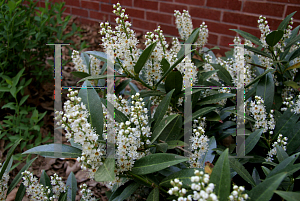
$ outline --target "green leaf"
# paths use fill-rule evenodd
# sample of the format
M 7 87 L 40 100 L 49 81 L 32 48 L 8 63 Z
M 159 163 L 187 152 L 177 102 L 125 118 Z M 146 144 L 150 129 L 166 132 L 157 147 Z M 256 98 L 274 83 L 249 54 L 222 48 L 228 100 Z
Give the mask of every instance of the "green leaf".
M 266 36 L 266 41 L 268 45 L 272 47 L 276 45 L 281 39 L 283 36 L 284 32 L 281 30 L 276 30 L 274 31 L 273 31 Z
M 22 174 L 21 173 L 28 169 L 37 158 L 36 156 L 35 158 L 34 158 L 28 162 L 27 162 L 25 166 L 22 167 L 22 168 L 15 177 L 9 186 L 7 191 L 7 195 L 13 190 L 22 178 Z
M 191 179 L 192 176 L 196 176 L 194 174 L 195 170 L 204 171 L 203 169 L 195 168 L 185 168 L 166 177 L 161 181 L 160 186 L 168 187 L 169 188 L 173 187 L 170 183 L 171 180 L 178 179 L 183 183 L 182 187 L 185 188 L 190 188 L 188 187 L 192 184 Z
M 81 103 L 82 101 L 85 106 L 86 104 L 86 108 L 90 114 L 88 120 L 92 127 L 95 128 L 96 132 L 101 140 L 102 139 L 103 139 L 102 135 L 103 131 L 103 113 L 102 104 L 99 96 L 95 90 L 94 88 L 83 88 L 86 87 L 91 87 L 91 84 L 87 81 L 85 82 L 84 82 L 82 86 L 83 86 L 80 90 L 78 96 L 81 97 Z
M 249 173 L 246 169 L 239 161 L 234 158 L 229 158 L 230 167 L 236 171 L 237 173 L 238 174 L 246 181 L 253 186 L 256 186 L 256 183 L 255 182 Z
M 20 106 L 28 99 L 29 95 L 27 95 L 23 97 L 22 98 L 20 101 L 19 106 Z
M 166 143 L 157 143 L 159 144 L 155 144 L 157 153 L 159 151 L 160 151 L 164 153 L 166 152 L 168 148 L 168 144 Z
M 108 110 L 111 115 L 114 116 L 115 120 L 120 123 L 120 122 L 124 122 L 128 121 L 128 120 L 127 116 L 120 111 L 115 108 L 114 109 L 114 111 L 111 111 L 110 108 L 113 108 L 113 107 L 112 103 L 111 103 L 105 99 L 101 98 L 100 99 L 102 102 L 106 107 L 107 109 L 107 105 L 109 105 L 109 110 Z
M 183 78 L 181 73 L 179 72 L 181 71 L 173 71 L 166 77 L 165 84 L 165 89 L 167 93 L 171 91 L 172 89 L 176 89 L 175 90 L 173 94 L 174 95 L 176 95 L 180 93 L 182 88 Z
M 208 106 L 209 107 L 205 107 L 198 110 L 192 114 L 192 120 L 193 120 L 210 112 L 216 109 L 216 107 L 212 107 Z M 190 120 L 186 120 L 186 122 L 184 122 L 184 124 L 189 121 L 192 121 Z
M 188 145 L 184 142 L 179 140 L 171 140 L 173 141 L 169 141 L 165 142 L 168 144 L 168 149 L 173 149 L 178 146 L 186 146 Z
M 142 98 L 150 96 L 156 96 L 165 95 L 165 93 L 160 91 L 153 91 L 149 90 L 151 91 L 144 91 L 146 90 L 138 92 L 140 93 L 140 97 Z
M 215 70 L 218 70 L 217 74 L 219 78 L 225 82 L 228 86 L 232 86 L 232 78 L 228 71 L 222 66 L 218 64 L 211 64 L 213 63 L 209 64 L 212 65 Z
M 43 145 L 32 148 L 28 150 L 21 154 L 37 154 L 45 157 L 52 158 L 74 158 L 81 157 L 81 155 L 82 151 L 79 149 L 68 145 L 62 144 L 46 144 L 48 145 Z
M 273 78 L 271 73 L 268 73 L 260 80 L 257 86 L 256 95 L 261 97 L 264 101 L 264 105 L 266 106 L 266 111 L 269 112 L 272 107 L 274 98 L 275 87 Z
M 284 160 L 289 157 L 287 153 L 285 152 L 281 146 L 276 145 L 276 147 L 277 153 L 276 151 L 277 155 L 277 158 L 280 163 Z
M 76 77 L 81 78 L 85 78 L 91 76 L 90 74 L 84 72 L 76 71 L 74 72 L 70 72 Z
M 259 140 L 263 132 L 263 129 L 260 129 L 256 130 L 247 137 L 245 141 L 245 154 L 248 154 L 255 146 Z
M 298 149 L 300 145 L 299 146 L 300 134 L 300 122 L 297 122 L 297 124 L 293 125 L 293 127 L 291 131 L 292 132 L 288 132 L 283 136 L 286 136 L 288 139 L 286 147 L 287 148 L 286 152 L 289 154 L 293 153 L 294 151 Z
M 51 191 L 52 189 L 52 187 L 51 182 L 49 177 L 46 173 L 45 170 L 42 170 L 42 175 L 41 173 L 40 182 L 38 182 L 44 186 L 44 187 L 48 186 Z M 49 195 L 52 196 L 52 193 Z
M 163 70 L 163 73 L 166 73 L 170 67 L 170 63 L 164 58 L 162 58 L 161 62 L 161 66 Z
M 158 106 L 154 115 L 155 123 L 154 122 L 154 127 L 151 129 L 155 130 L 155 129 L 159 124 L 163 118 L 167 110 L 171 100 L 172 95 L 175 90 L 174 88 L 173 90 L 172 90 L 166 95 Z
M 252 85 L 262 78 L 263 77 L 270 72 L 271 74 L 276 70 L 272 69 L 267 69 L 266 71 L 258 76 L 254 79 L 247 85 L 244 87 L 246 88 L 250 87 Z
M 71 172 L 68 177 L 66 184 L 66 186 L 68 189 L 67 196 L 67 200 L 74 201 L 75 201 L 77 189 L 77 182 L 74 174 L 72 173 L 74 172 Z
M 228 147 L 221 155 L 217 161 L 214 167 L 210 177 L 210 182 L 215 184 L 216 185 L 214 191 L 219 198 L 220 201 L 227 201 L 230 193 L 230 186 L 231 182 L 230 173 L 230 169 L 228 155 Z
M 244 48 L 255 53 L 269 58 L 272 59 L 272 56 L 256 48 L 255 48 L 245 45 Z
M 196 42 L 196 41 L 199 36 L 200 28 L 195 28 L 197 29 L 194 29 L 192 33 L 189 37 L 185 42 L 185 44 L 192 44 Z M 177 57 L 180 58 L 185 55 L 185 47 L 186 49 L 185 45 L 183 45 L 180 50 L 177 54 Z
M 300 196 L 300 193 L 298 192 L 282 191 L 275 190 L 274 192 L 280 196 L 287 201 L 298 201 Z
M 255 182 L 256 186 L 257 185 L 262 181 L 260 181 L 260 177 L 258 172 L 254 166 L 254 168 L 252 173 L 252 177 Z
M 300 48 L 299 48 L 295 50 L 289 58 L 289 61 L 291 61 L 300 56 Z
M 217 148 L 217 145 L 216 140 L 214 136 L 213 136 L 209 138 L 208 145 L 208 149 L 205 153 L 201 158 L 201 160 L 199 159 L 198 161 L 200 165 L 201 163 L 203 167 L 205 166 L 205 162 L 209 162 L 212 163 L 215 157 L 215 154 L 213 154 L 214 150 L 213 149 Z
M 271 172 L 271 170 L 264 166 L 261 167 L 263 171 L 266 176 Z
M 269 201 L 274 193 L 274 190 L 276 190 L 282 181 L 286 176 L 286 173 L 282 173 L 269 178 L 268 178 L 253 188 L 248 194 L 251 199 L 251 200 L 260 201 Z
M 181 116 L 178 114 L 174 114 L 176 115 L 171 115 L 167 117 L 160 121 L 159 122 L 159 123 L 155 128 L 152 134 L 150 140 L 152 145 L 153 143 L 162 133 L 166 128 L 176 117 L 178 118 Z M 171 134 L 169 133 L 166 135 L 168 136 Z
M 0 92 L 9 92 L 11 90 L 7 87 L 0 87 Z
M 261 46 L 262 44 L 260 40 L 258 40 L 260 39 L 251 34 L 237 29 L 229 29 L 236 32 L 246 39 L 250 40 L 251 42 Z
M 22 182 L 16 194 L 15 201 L 22 201 L 24 196 L 25 196 L 26 190 L 26 188 Z
M 133 168 L 131 172 L 134 174 L 142 175 L 152 173 L 166 168 L 170 166 L 175 165 L 179 163 L 184 162 L 188 160 L 188 158 L 174 154 L 164 153 L 155 153 L 157 154 L 152 154 L 144 157 L 136 161 Z
M 202 99 L 196 104 L 199 105 L 203 105 L 216 103 L 224 99 L 230 98 L 236 96 L 236 94 L 226 93 L 219 93 L 221 94 L 216 94 L 208 96 Z
M 292 81 L 286 81 L 285 80 L 284 85 L 289 86 L 295 89 L 296 90 L 300 89 L 300 87 L 296 82 Z
M 82 82 L 83 81 L 92 80 L 105 79 L 109 78 L 122 77 L 128 77 L 125 75 L 96 75 L 94 76 L 89 76 L 82 79 L 77 82 L 78 83 Z
M 134 182 L 130 184 L 123 190 L 123 191 L 119 196 L 112 200 L 115 201 L 122 201 L 126 199 L 137 190 L 137 188 L 141 185 L 138 183 Z
M 285 159 L 281 162 L 273 169 L 272 170 L 267 176 L 267 178 L 268 178 L 274 175 L 278 174 L 282 172 L 286 172 L 287 173 L 286 169 L 290 169 L 293 165 L 293 164 L 295 161 L 299 156 L 300 152 L 299 152 L 295 154 L 294 154 L 289 157 Z M 300 165 L 299 163 L 298 165 Z
M 115 159 L 113 158 L 106 158 L 106 159 L 103 165 L 99 167 L 95 174 L 95 181 L 99 182 L 108 181 L 114 181 L 115 179 L 115 175 L 114 171 L 115 167 Z
M 292 13 L 287 16 L 280 24 L 277 29 L 278 30 L 284 31 L 287 27 L 290 21 L 293 16 L 297 11 L 296 11 Z
M 146 201 L 159 201 L 159 189 L 158 188 L 154 188 L 150 193 L 149 196 L 148 196 Z
M 285 47 L 285 49 L 288 49 L 289 48 L 300 40 L 300 34 L 296 36 L 288 42 L 288 43 Z
M 124 89 L 125 89 L 126 86 L 130 83 L 131 79 L 128 79 L 124 80 L 117 86 L 115 90 L 115 94 L 120 94 L 120 92 Z
M 145 49 L 140 56 L 134 67 L 134 70 L 136 74 L 139 74 L 142 68 L 150 57 L 152 53 L 156 46 L 156 42 L 152 44 Z
M 109 198 L 109 201 L 112 201 L 120 195 L 127 186 L 128 186 L 129 182 L 128 182 L 123 185 L 119 187 L 114 191 L 113 192 Z

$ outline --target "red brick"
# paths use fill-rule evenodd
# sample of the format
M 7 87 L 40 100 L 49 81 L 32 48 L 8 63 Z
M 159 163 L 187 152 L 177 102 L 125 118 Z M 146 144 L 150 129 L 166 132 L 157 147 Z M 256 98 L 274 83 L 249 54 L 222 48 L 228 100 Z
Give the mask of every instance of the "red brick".
M 208 43 L 210 44 L 214 44 L 216 46 L 218 44 L 218 40 L 219 34 L 210 33 L 209 31 L 208 39 Z
M 90 11 L 90 18 L 92 19 L 104 21 L 108 21 L 109 19 L 109 15 L 101 12 Z
M 96 0 L 99 1 L 100 4 L 105 2 L 106 3 L 110 3 L 110 0 Z
M 220 48 L 219 46 L 220 50 L 213 50 L 213 51 L 215 55 L 220 54 L 221 56 L 225 56 L 225 52 L 229 51 L 231 49 L 227 47 L 224 47 L 220 46 Z
M 75 15 L 76 15 L 84 17 L 88 17 L 88 11 L 86 10 L 76 8 L 72 8 L 72 14 Z
M 161 24 L 160 27 L 161 25 L 161 29 L 162 29 L 165 36 L 174 36 L 179 37 L 179 34 L 177 28 L 174 26 L 169 25 L 165 25 Z
M 230 47 L 229 44 L 233 44 L 234 37 L 225 36 L 221 35 L 220 37 L 220 41 L 219 45 L 221 46 Z
M 151 1 L 149 0 L 134 0 L 134 7 L 137 7 L 147 9 L 154 10 L 158 10 L 158 2 Z
M 80 21 L 81 24 L 86 24 L 91 25 L 100 23 L 96 20 L 94 20 L 86 18 L 81 18 Z
M 262 15 L 268 15 L 273 16 L 282 17 L 284 10 L 284 5 L 267 3 L 261 2 L 257 2 L 245 1 L 244 4 L 242 11 L 245 12 L 254 13 Z
M 75 6 L 76 7 L 80 7 L 80 1 L 78 0 L 65 0 L 63 1 L 67 3 L 65 5 Z
M 99 10 L 99 2 L 84 1 L 82 0 L 81 3 L 81 8 L 85 8 L 95 10 Z
M 132 23 L 133 27 L 147 30 L 148 31 L 152 31 L 157 28 L 157 24 L 152 22 L 147 22 L 143 20 L 133 19 Z
M 68 6 L 64 6 L 63 9 L 65 8 L 65 9 L 64 13 L 69 14 L 71 14 L 71 8 Z M 41 1 L 41 3 L 42 3 L 42 2 Z
M 237 29 L 238 27 L 234 25 L 229 25 L 222 23 L 218 23 L 209 21 L 205 21 L 205 25 L 206 24 L 209 31 L 209 32 L 213 32 L 222 34 L 231 35 L 235 36 L 235 33 L 231 33 L 233 32 L 228 29 Z M 195 28 L 200 26 L 202 24 L 203 20 L 193 19 L 193 24 Z
M 174 14 L 174 10 L 178 10 L 182 11 L 183 10 L 187 10 L 187 6 L 177 4 L 169 3 L 160 3 L 160 11 Z
M 261 33 L 258 27 L 256 28 L 250 28 L 242 27 L 242 26 L 238 29 L 244 31 L 253 35 L 257 37 L 258 38 L 260 38 Z M 237 32 L 231 31 L 235 33 Z
M 299 0 L 266 0 L 269 2 L 281 2 L 287 4 L 285 3 L 299 4 Z
M 146 19 L 149 20 L 153 21 L 160 22 L 168 24 L 171 24 L 172 22 L 172 18 L 173 16 L 171 15 L 158 13 L 156 12 L 151 12 L 147 11 L 146 14 Z
M 285 17 L 290 14 L 294 12 L 294 11 L 298 11 L 293 15 L 293 18 L 299 20 L 300 18 L 300 6 L 292 6 L 288 5 L 287 8 L 286 12 L 286 16 Z M 300 5 L 300 2 L 299 3 Z
M 190 7 L 189 12 L 192 18 L 195 18 L 210 19 L 218 21 L 220 21 L 221 11 L 217 10 L 213 10 L 208 8 L 206 8 Z
M 101 4 L 100 7 L 102 12 L 111 13 L 112 13 L 113 9 L 114 10 L 112 5 L 105 4 Z
M 257 27 L 257 23 L 258 17 L 256 16 L 244 14 L 229 12 L 224 12 L 223 15 L 223 20 L 221 21 L 225 22 L 237 24 L 239 24 L 252 27 Z
M 240 10 L 241 8 L 241 0 L 208 0 L 206 6 L 208 7 L 212 7 L 225 9 L 236 10 Z
M 125 6 L 132 6 L 132 0 L 111 0 L 112 5 L 113 4 L 117 4 L 119 2 L 122 7 Z
M 143 10 L 128 8 L 126 8 L 125 13 L 129 15 L 129 17 L 134 17 L 144 19 L 145 13 L 145 11 Z
M 276 30 L 281 22 L 283 21 L 281 20 L 276 19 L 268 17 L 267 18 L 268 24 L 271 30 Z
M 195 5 L 204 6 L 205 2 L 205 0 L 175 0 L 176 3 L 181 3 L 189 5 Z

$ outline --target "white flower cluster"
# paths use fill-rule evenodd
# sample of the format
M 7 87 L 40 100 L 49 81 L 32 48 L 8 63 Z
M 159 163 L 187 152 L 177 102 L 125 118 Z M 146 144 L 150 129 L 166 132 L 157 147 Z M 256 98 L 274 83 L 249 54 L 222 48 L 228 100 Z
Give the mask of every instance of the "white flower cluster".
M 244 201 L 248 199 L 249 198 L 248 194 L 242 194 L 242 192 L 246 190 L 245 189 L 243 186 L 239 186 L 235 185 L 233 186 L 233 190 L 230 195 L 229 198 L 230 201 Z
M 46 201 L 50 200 L 51 201 L 55 199 L 58 199 L 61 193 L 66 191 L 66 185 L 61 181 L 62 179 L 56 175 L 55 174 L 52 178 L 51 176 L 51 182 L 53 189 L 49 189 L 49 187 L 38 183 L 38 179 L 37 178 L 33 176 L 33 174 L 28 171 L 23 171 L 22 174 L 23 183 L 26 188 L 26 193 L 30 196 L 31 200 L 42 200 Z M 51 191 L 53 192 L 53 196 L 51 197 L 50 198 Z
M 152 108 L 153 106 L 153 110 L 151 114 L 151 118 L 153 118 L 155 113 L 158 106 L 161 102 L 163 98 L 163 96 L 152 96 L 150 97 Z M 167 109 L 166 113 L 163 118 L 165 118 L 173 114 L 176 114 L 176 111 L 175 113 L 173 107 L 169 105 Z M 181 96 L 178 100 L 177 105 L 180 106 L 182 105 L 183 101 L 184 98 L 182 97 Z
M 261 35 L 260 40 L 263 45 L 263 47 L 267 48 L 268 46 L 268 44 L 266 42 L 266 35 L 267 35 L 271 32 L 269 27 L 268 22 L 266 19 L 266 17 L 260 16 L 258 22 L 259 25 L 258 26 L 261 32 Z
M 8 188 L 8 186 L 9 174 L 5 172 L 4 173 L 1 179 L 0 180 L 0 201 L 5 201 L 6 197 L 6 192 Z M 0 162 L 0 170 L 2 169 L 2 165 Z
M 277 145 L 283 148 L 283 150 L 287 151 L 286 150 L 286 147 L 288 138 L 287 137 L 283 137 L 282 134 L 279 134 L 276 143 L 275 141 L 272 145 L 273 148 L 268 152 L 267 156 L 268 157 L 264 159 L 267 161 L 271 161 L 269 162 L 273 161 L 273 156 L 277 154 L 277 152 L 276 145 Z
M 85 184 L 81 184 L 80 187 L 82 190 L 80 192 L 82 195 L 81 199 L 85 201 L 96 201 L 97 199 L 91 196 L 93 196 L 93 195 L 90 189 L 87 189 L 87 185 L 84 183 Z
M 190 167 L 193 168 L 204 168 L 202 163 L 201 165 L 200 162 L 200 161 L 203 156 L 208 150 L 208 142 L 209 140 L 207 136 L 205 134 L 204 136 L 205 130 L 204 131 L 205 125 L 205 117 L 201 118 L 200 116 L 199 118 L 194 120 L 193 129 L 192 135 L 190 141 L 192 143 L 191 147 L 192 153 L 190 157 L 189 158 Z
M 267 113 L 265 108 L 263 99 L 261 97 L 257 96 L 255 96 L 255 100 L 250 102 L 250 112 L 254 118 L 255 120 L 255 126 L 254 124 L 255 129 L 264 128 L 263 133 L 267 132 L 269 129 L 269 134 L 273 134 L 273 131 L 275 127 L 275 122 L 273 114 L 274 110 L 271 110 L 269 116 Z
M 215 70 L 211 64 L 209 63 L 213 63 L 212 56 L 208 54 L 205 54 L 204 58 L 205 60 L 205 64 L 203 65 L 203 69 L 207 72 Z M 211 77 L 213 79 L 217 81 L 219 81 L 219 77 L 218 77 L 216 72 L 212 74 Z M 209 79 L 205 80 L 208 81 L 209 81 Z
M 298 98 L 293 109 L 291 110 L 296 114 L 300 114 L 300 95 L 298 95 Z
M 135 46 L 139 43 L 135 36 L 135 32 L 131 29 L 131 23 L 127 21 L 128 17 L 125 13 L 125 9 L 122 9 L 121 5 L 118 3 L 115 5 L 114 3 L 113 8 L 116 9 L 112 12 L 118 16 L 120 16 L 116 18 L 117 27 L 116 25 L 114 31 L 108 22 L 100 24 L 101 29 L 100 34 L 103 35 L 102 40 L 104 48 L 108 50 L 112 50 L 114 55 L 114 59 L 118 58 L 117 60 L 120 65 L 124 67 L 122 68 L 119 69 L 119 73 L 122 74 L 124 69 L 126 73 L 134 74 L 134 66 L 137 61 L 139 57 L 140 53 L 139 49 Z
M 61 110 L 60 112 L 56 111 L 56 115 L 55 119 L 59 120 L 58 125 L 61 125 L 66 131 L 66 137 L 69 142 L 73 138 L 75 143 L 79 143 L 82 147 L 82 156 L 77 159 L 78 162 L 81 162 L 81 166 L 84 170 L 88 169 L 90 178 L 93 178 L 95 173 L 99 167 L 99 166 L 103 164 L 103 160 L 102 156 L 105 155 L 105 144 L 97 143 L 98 137 L 95 130 L 88 121 L 89 115 L 90 115 L 85 106 L 82 102 L 80 104 L 81 98 L 77 97 L 78 91 L 73 91 L 71 88 L 67 91 L 71 92 L 67 96 L 71 99 L 64 103 L 64 114 Z
M 83 60 L 80 56 L 78 51 L 74 50 L 73 50 L 71 58 L 72 58 L 72 62 L 76 65 L 74 66 L 77 71 L 88 73 L 92 76 L 99 75 L 100 71 L 101 71 L 100 64 L 100 60 L 95 57 L 91 55 L 90 56 L 90 73 L 88 67 L 84 64 Z M 91 84 L 94 85 L 94 81 L 91 81 Z
M 185 194 L 187 194 L 187 190 L 185 188 L 181 188 L 182 186 L 182 182 L 177 179 L 171 180 L 170 184 L 174 187 L 167 192 L 171 195 L 179 196 L 178 201 L 190 201 L 194 200 L 201 201 L 217 201 L 218 199 L 216 195 L 213 191 L 215 186 L 213 183 L 209 183 L 209 174 L 204 174 L 204 172 L 203 171 L 195 170 L 194 174 L 196 175 L 191 177 L 191 183 L 192 181 L 191 189 L 193 190 L 193 194 L 186 197 L 185 198 Z
M 282 103 L 287 107 L 283 107 L 282 106 L 281 111 L 285 111 L 289 108 L 291 107 L 291 109 L 292 107 L 291 112 L 294 112 L 296 114 L 300 114 L 300 95 L 297 96 L 296 102 L 294 102 L 294 100 L 292 99 L 294 99 L 293 95 L 288 96 L 290 97 L 286 97 L 284 101 Z

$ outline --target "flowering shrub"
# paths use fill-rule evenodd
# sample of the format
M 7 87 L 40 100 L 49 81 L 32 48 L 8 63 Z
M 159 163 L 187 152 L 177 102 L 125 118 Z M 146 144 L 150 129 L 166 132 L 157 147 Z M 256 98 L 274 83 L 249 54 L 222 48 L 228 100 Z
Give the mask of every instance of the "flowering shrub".
M 107 23 L 100 23 L 103 46 L 107 52 L 88 51 L 80 54 L 74 50 L 72 57 L 76 67 L 80 72 L 73 73 L 82 78 L 83 87 L 78 91 L 69 90 L 69 100 L 64 103 L 64 111 L 56 111 L 56 119 L 66 132 L 66 137 L 72 146 L 62 145 L 66 157 L 76 157 L 83 169 L 87 170 L 91 178 L 104 183 L 112 190 L 108 200 L 138 200 L 137 192 L 141 193 L 141 189 L 147 189 L 147 200 L 171 199 L 184 200 L 248 200 L 278 200 L 279 196 L 285 199 L 295 196 L 295 178 L 298 178 L 300 166 L 298 161 L 299 151 L 299 101 L 293 100 L 298 94 L 299 74 L 299 27 L 292 30 L 291 26 L 293 13 L 286 17 L 275 31 L 270 32 L 266 19 L 262 17 L 258 20 L 261 38 L 239 30 L 234 30 L 245 38 L 244 45 L 239 37 L 233 40 L 234 47 L 232 51 L 226 53 L 226 57 L 216 58 L 211 49 L 204 47 L 208 39 L 208 29 L 204 23 L 194 30 L 188 11 L 175 11 L 176 22 L 181 39 L 175 38 L 169 44 L 160 28 L 146 34 L 145 50 L 141 50 L 136 47 L 138 43 L 125 10 L 118 4 L 113 6 L 117 24 L 114 29 Z M 103 86 L 101 80 L 112 77 L 108 73 L 112 68 L 108 63 L 113 63 L 115 67 L 114 77 L 129 77 L 116 86 L 114 95 L 92 85 Z M 240 89 L 245 89 L 244 108 L 236 108 Z M 50 156 L 57 152 L 55 144 L 47 145 L 47 154 L 43 152 L 43 156 Z M 227 143 L 225 139 L 240 138 L 242 129 L 242 135 L 247 137 L 240 146 L 238 140 Z M 27 154 L 40 153 L 45 147 L 41 146 L 24 152 Z M 139 91 L 131 80 L 137 81 L 148 90 Z M 106 63 L 101 69 L 97 68 L 100 60 Z M 184 114 L 190 108 L 191 116 L 186 118 Z M 244 118 L 242 122 L 235 122 L 240 116 Z M 132 91 L 124 91 L 128 84 Z M 192 44 L 189 50 L 184 46 Z M 191 89 L 191 97 L 186 93 Z M 242 115 L 238 111 L 245 111 Z M 242 123 L 245 127 L 240 129 Z

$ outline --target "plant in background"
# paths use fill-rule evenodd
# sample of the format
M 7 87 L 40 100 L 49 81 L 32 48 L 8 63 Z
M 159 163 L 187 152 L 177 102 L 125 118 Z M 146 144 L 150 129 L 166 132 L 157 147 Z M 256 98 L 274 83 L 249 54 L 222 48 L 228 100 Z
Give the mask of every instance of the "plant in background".
M 240 38 L 234 38 L 235 47 L 222 58 L 216 58 L 212 51 L 204 47 L 197 51 L 196 45 L 192 45 L 191 57 L 185 55 L 185 48 L 180 46 L 179 39 L 173 39 L 173 47 L 168 47 L 163 33 L 159 28 L 146 36 L 146 49 L 142 51 L 136 48 L 137 41 L 134 37 L 124 9 L 117 3 L 114 13 L 118 16 L 115 30 L 107 23 L 101 23 L 101 33 L 104 34 L 103 43 L 107 52 L 88 51 L 81 54 L 81 61 L 77 54 L 75 65 L 87 71 L 73 73 L 85 81 L 79 93 L 70 90 L 69 101 L 65 102 L 64 111 L 56 111 L 57 119 L 66 130 L 71 146 L 53 144 L 36 147 L 25 152 L 27 154 L 40 154 L 44 156 L 53 156 L 57 151 L 57 146 L 62 146 L 64 156 L 78 158 L 84 168 L 90 172 L 90 177 L 100 182 L 104 182 L 113 191 L 107 194 L 110 200 L 118 200 L 131 199 L 130 195 L 135 194 L 140 188 L 150 190 L 147 199 L 152 200 L 176 199 L 181 200 L 238 200 L 247 199 L 267 201 L 271 199 L 275 200 L 281 197 L 290 201 L 292 196 L 297 196 L 295 188 L 295 180 L 299 178 L 299 129 L 298 101 L 294 100 L 284 112 L 280 110 L 285 107 L 281 98 L 294 93 L 294 97 L 298 91 L 286 90 L 290 86 L 297 88 L 298 74 L 289 71 L 300 67 L 296 60 L 299 56 L 299 27 L 293 30 L 289 26 L 293 13 L 284 19 L 277 31 L 269 32 L 263 17 L 259 21 L 263 34 L 260 39 L 242 31 L 234 30 L 247 39 L 243 50 Z M 88 80 L 97 81 L 111 77 L 106 74 L 106 66 L 101 70 L 99 75 L 92 74 L 90 62 L 96 58 L 104 62 L 114 63 L 118 72 L 115 76 L 130 78 L 119 83 L 115 89 L 116 97 L 101 89 L 94 90 Z M 237 135 L 236 123 L 232 115 L 241 115 L 246 119 L 245 124 L 246 139 L 245 144 L 245 155 L 251 154 L 254 158 L 233 158 L 236 145 L 234 141 L 228 144 L 224 142 L 226 138 Z M 198 39 L 205 41 L 208 36 L 205 26 L 190 31 L 192 25 L 186 10 L 183 15 L 176 13 L 185 44 L 195 44 Z M 196 83 L 206 88 L 192 88 L 191 106 L 192 112 L 191 118 L 183 120 L 184 108 L 182 102 L 185 93 L 184 78 L 190 79 L 193 87 Z M 245 102 L 250 102 L 250 106 L 246 104 L 246 114 L 239 114 L 236 109 L 236 87 L 242 87 L 236 72 L 243 72 L 246 91 Z M 189 121 L 195 128 L 191 129 L 191 147 L 184 142 L 186 132 L 184 127 Z M 148 89 L 140 91 L 132 84 L 131 79 L 139 82 Z M 115 159 L 111 156 L 106 146 L 114 148 Z M 128 84 L 131 88 L 131 92 L 122 92 Z M 276 155 L 272 161 L 264 159 Z M 215 86 L 222 89 L 206 89 Z M 130 98 L 125 98 L 124 94 L 131 94 Z M 224 86 L 233 86 L 229 88 L 220 88 Z M 98 92 L 104 95 L 100 99 Z M 190 157 L 184 157 L 186 152 Z M 42 151 L 47 147 L 47 152 Z

